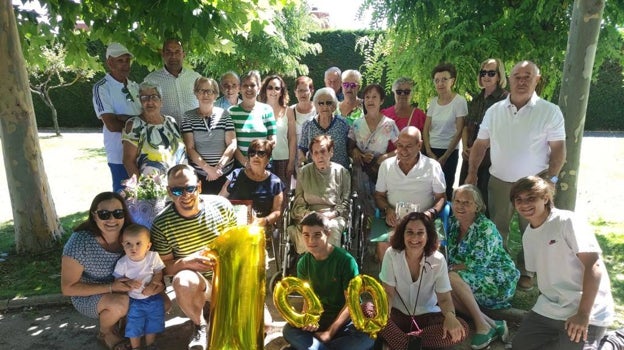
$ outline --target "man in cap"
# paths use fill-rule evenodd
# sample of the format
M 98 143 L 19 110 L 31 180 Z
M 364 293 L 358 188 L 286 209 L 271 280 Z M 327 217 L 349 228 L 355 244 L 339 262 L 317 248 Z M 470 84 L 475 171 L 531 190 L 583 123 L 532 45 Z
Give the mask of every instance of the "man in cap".
M 183 67 L 185 54 L 184 50 L 180 41 L 176 39 L 167 39 L 163 45 L 161 53 L 164 64 L 164 67 L 149 74 L 145 77 L 145 81 L 158 84 L 162 89 L 163 97 L 161 110 L 163 114 L 173 116 L 179 126 L 181 125 L 183 116 L 185 112 L 198 107 L 198 101 L 194 93 L 194 84 L 196 79 L 200 77 L 200 74 L 191 69 Z
M 133 55 L 123 45 L 114 42 L 109 45 L 106 51 L 106 64 L 110 71 L 93 86 L 93 104 L 96 115 L 103 123 L 103 135 L 108 164 L 111 172 L 113 184 L 113 191 L 117 192 L 123 188 L 121 182 L 129 177 L 123 165 L 122 154 L 121 132 L 127 119 L 131 116 L 140 114 L 140 105 L 138 95 L 138 84 L 128 79 L 132 62 Z

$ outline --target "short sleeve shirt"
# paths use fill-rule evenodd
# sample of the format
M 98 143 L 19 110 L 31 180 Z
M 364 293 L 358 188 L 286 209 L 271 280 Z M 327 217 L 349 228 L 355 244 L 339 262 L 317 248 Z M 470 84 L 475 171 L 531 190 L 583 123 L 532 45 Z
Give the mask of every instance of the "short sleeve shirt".
M 228 199 L 243 200 L 253 200 L 253 207 L 257 217 L 264 217 L 272 212 L 273 201 L 276 196 L 283 192 L 285 187 L 281 180 L 277 176 L 272 173 L 263 181 L 255 181 L 247 177 L 243 168 L 238 168 L 231 173 L 226 177 L 230 182 L 227 188 L 229 195 Z
M 438 105 L 438 97 L 433 98 L 427 111 L 427 116 L 431 116 L 431 124 L 429 132 L 430 147 L 440 149 L 445 149 L 448 147 L 449 143 L 456 131 L 456 119 L 465 117 L 468 113 L 467 101 L 457 93 L 451 102 L 445 105 Z M 455 147 L 458 148 L 459 144 Z

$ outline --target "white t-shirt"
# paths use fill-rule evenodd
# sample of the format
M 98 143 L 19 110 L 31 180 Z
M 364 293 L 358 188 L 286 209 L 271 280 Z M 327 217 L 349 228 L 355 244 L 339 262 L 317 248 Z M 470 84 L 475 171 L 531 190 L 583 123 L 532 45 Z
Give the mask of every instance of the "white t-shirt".
M 149 297 L 142 294 L 142 292 L 146 285 L 150 283 L 154 274 L 159 271 L 163 270 L 165 266 L 158 253 L 152 251 L 148 251 L 145 258 L 141 261 L 136 262 L 129 259 L 127 255 L 122 256 L 117 263 L 113 275 L 117 278 L 125 277 L 134 280 L 140 280 L 144 283 L 140 288 L 131 290 L 128 294 L 131 298 L 138 299 L 143 299 Z
M 123 93 L 124 84 L 114 79 L 110 74 L 106 74 L 106 76 L 97 82 L 93 88 L 93 104 L 96 115 L 100 120 L 103 114 L 115 114 L 133 116 L 141 114 L 141 107 L 139 99 L 139 89 L 138 84 L 132 81 L 128 80 L 127 85 L 128 93 Z M 113 164 L 122 164 L 123 154 L 123 149 L 121 140 L 122 132 L 110 132 L 104 124 L 103 129 L 103 134 L 104 144 L 107 156 L 107 162 Z
M 506 182 L 514 182 L 523 177 L 537 174 L 549 168 L 550 146 L 547 142 L 565 140 L 566 136 L 563 116 L 558 106 L 540 98 L 534 93 L 528 103 L 518 110 L 511 102 L 509 97 L 492 105 L 486 112 L 478 134 L 478 139 L 490 139 L 490 155 L 492 164 L 490 168 L 490 174 Z
M 289 107 L 289 108 L 293 108 L 294 112 L 295 119 L 296 125 L 297 145 L 299 145 L 299 142 L 301 138 L 302 130 L 304 124 L 308 121 L 312 120 L 316 114 L 316 111 L 314 107 L 312 109 L 309 113 L 304 113 L 298 112 L 296 108 L 296 104 L 294 104 Z M 307 144 L 306 147 L 308 146 Z
M 574 212 L 554 208 L 545 222 L 538 228 L 527 227 L 523 236 L 523 244 L 526 270 L 537 272 L 537 282 L 541 293 L 532 311 L 549 318 L 559 320 L 566 320 L 577 312 L 582 294 L 584 267 L 576 254 L 591 252 L 601 253 L 601 249 L 594 235 L 589 226 L 584 220 L 580 220 Z M 609 278 L 604 262 L 600 261 L 600 267 L 602 275 L 599 288 L 590 316 L 590 324 L 603 327 L 609 326 L 614 316 L 614 309 Z
M 375 191 L 384 193 L 387 192 L 387 199 L 390 205 L 394 207 L 397 202 L 406 202 L 418 204 L 421 211 L 431 208 L 434 203 L 434 197 L 436 193 L 445 193 L 446 188 L 444 175 L 441 167 L 439 163 L 421 153 L 418 161 L 406 176 L 401 170 L 396 156 L 384 160 L 380 166 Z
M 276 135 L 275 139 L 276 141 L 275 146 L 272 152 L 272 156 L 273 160 L 289 160 L 289 153 L 288 130 L 288 118 L 284 110 L 284 114 L 280 118 L 276 118 Z
M 384 256 L 379 277 L 382 282 L 388 285 L 396 288 L 395 295 L 392 300 L 392 307 L 397 309 L 407 315 L 417 315 L 434 312 L 439 312 L 442 310 L 437 305 L 437 297 L 436 293 L 443 293 L 451 291 L 451 287 L 445 258 L 440 252 L 436 251 L 431 255 L 422 259 L 420 265 L 422 269 L 418 281 L 412 282 L 411 274 L 407 262 L 405 255 L 405 250 L 399 251 L 389 247 Z M 416 311 L 414 314 L 414 306 L 416 306 Z M 405 309 L 406 305 L 410 310 Z M 420 284 L 420 293 L 418 290 Z
M 163 67 L 147 75 L 144 80 L 147 82 L 158 84 L 161 88 L 162 92 L 162 101 L 161 114 L 173 116 L 178 126 L 181 125 L 184 113 L 198 107 L 199 103 L 194 93 L 194 86 L 195 80 L 201 76 L 200 74 L 191 69 L 183 68 L 177 77 L 173 75 Z
M 429 142 L 431 148 L 443 149 L 447 149 L 450 142 L 457 130 L 456 125 L 456 118 L 464 118 L 468 113 L 467 101 L 457 93 L 451 102 L 445 105 L 439 105 L 437 96 L 432 99 L 427 110 L 427 116 L 431 117 L 431 121 L 429 133 Z M 457 144 L 456 149 L 459 147 L 459 143 Z

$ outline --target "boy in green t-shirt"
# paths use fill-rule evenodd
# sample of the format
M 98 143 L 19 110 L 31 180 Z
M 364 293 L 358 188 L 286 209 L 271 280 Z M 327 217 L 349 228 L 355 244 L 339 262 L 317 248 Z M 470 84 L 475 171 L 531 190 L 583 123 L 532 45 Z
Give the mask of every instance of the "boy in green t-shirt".
M 283 330 L 283 336 L 295 349 L 372 349 L 374 341 L 366 334 L 357 330 L 351 321 L 345 298 L 345 294 L 349 283 L 359 272 L 355 259 L 344 249 L 331 245 L 328 240 L 329 232 L 327 218 L 320 214 L 314 212 L 304 217 L 301 223 L 303 239 L 308 251 L 302 256 L 297 265 L 297 274 L 299 278 L 310 282 L 314 291 L 319 298 L 325 311 L 322 315 L 318 326 L 308 325 L 302 328 L 296 328 L 287 324 Z

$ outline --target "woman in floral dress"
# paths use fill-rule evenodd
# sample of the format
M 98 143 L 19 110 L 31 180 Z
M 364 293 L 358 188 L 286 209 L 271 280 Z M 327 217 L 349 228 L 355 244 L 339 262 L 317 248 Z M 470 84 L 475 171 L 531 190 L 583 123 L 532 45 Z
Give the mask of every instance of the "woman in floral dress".
M 454 191 L 452 204 L 453 210 L 448 236 L 448 253 L 449 275 L 451 282 L 453 298 L 457 310 L 472 317 L 475 323 L 476 333 L 473 339 L 473 348 L 481 349 L 499 335 L 505 342 L 508 335 L 504 321 L 494 321 L 482 312 L 479 307 L 498 309 L 510 307 L 510 302 L 515 292 L 516 285 L 520 274 L 508 253 L 504 250 L 501 237 L 493 222 L 484 216 L 485 206 L 482 197 L 477 187 L 473 185 L 462 185 Z

